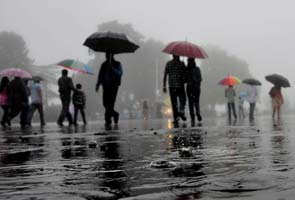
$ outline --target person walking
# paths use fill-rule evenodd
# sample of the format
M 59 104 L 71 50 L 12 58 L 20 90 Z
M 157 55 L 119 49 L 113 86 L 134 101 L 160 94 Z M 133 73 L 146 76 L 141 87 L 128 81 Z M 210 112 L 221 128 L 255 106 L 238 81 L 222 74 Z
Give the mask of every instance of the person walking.
M 239 96 L 238 103 L 238 111 L 239 119 L 242 120 L 245 118 L 244 105 L 244 100 L 245 102 L 244 96 L 240 94 Z
M 202 121 L 202 117 L 200 113 L 200 109 L 199 102 L 201 90 L 201 84 L 202 78 L 200 68 L 196 65 L 195 60 L 194 58 L 188 58 L 186 72 L 187 83 L 186 88 L 187 97 L 188 97 L 190 115 L 191 119 L 191 127 L 195 126 L 195 115 L 200 123 Z
M 41 126 L 45 126 L 46 124 L 44 119 L 43 102 L 43 97 L 42 86 L 39 79 L 35 79 L 33 83 L 30 88 L 31 100 L 30 110 L 28 116 L 28 123 L 31 124 L 32 119 L 36 110 L 38 110 L 39 115 L 40 119 L 40 124 Z
M 280 108 L 281 106 L 284 102 L 283 96 L 281 92 L 281 87 L 279 86 L 273 86 L 270 91 L 269 94 L 272 100 L 272 104 L 273 110 L 272 116 L 273 120 L 275 117 L 276 112 L 277 114 L 277 118 L 280 119 Z
M 225 97 L 227 98 L 228 112 L 228 116 L 230 122 L 231 120 L 231 114 L 232 112 L 235 119 L 236 120 L 237 118 L 235 106 L 235 99 L 236 93 L 232 85 L 229 85 L 228 89 L 227 87 L 225 91 Z
M 83 121 L 84 125 L 88 124 L 87 123 L 84 110 L 85 109 L 86 101 L 86 96 L 84 92 L 83 90 L 82 92 L 82 86 L 80 83 L 76 85 L 76 91 L 74 91 L 72 99 L 74 107 L 74 125 L 77 126 L 77 119 L 78 111 L 80 111 Z
M 69 113 L 69 108 L 71 101 L 71 92 L 76 90 L 74 87 L 72 79 L 69 77 L 68 76 L 68 70 L 64 69 L 62 71 L 62 75 L 58 80 L 58 84 L 60 97 L 62 105 L 62 109 L 58 118 L 57 123 L 59 126 L 63 126 L 63 122 L 66 117 L 69 123 L 69 125 L 70 127 L 73 123 L 72 117 L 70 111 Z
M 103 89 L 103 93 L 102 97 L 103 101 L 103 105 L 105 109 L 105 127 L 110 130 L 112 122 L 112 117 L 116 126 L 117 125 L 119 120 L 119 114 L 114 108 L 117 95 L 119 87 L 121 84 L 121 79 L 123 72 L 122 68 L 121 63 L 115 60 L 113 54 L 107 51 L 106 56 L 106 61 L 102 63 L 98 76 L 96 86 L 96 92 L 100 91 L 99 90 L 100 85 L 102 85 Z
M 186 121 L 185 112 L 186 97 L 185 90 L 185 65 L 181 60 L 180 62 L 179 56 L 173 55 L 173 59 L 167 62 L 164 73 L 163 88 L 163 92 L 166 93 L 167 91 L 166 83 L 167 81 L 167 75 L 168 77 L 169 91 L 172 107 L 174 121 L 174 125 L 177 125 L 180 117 L 183 121 Z
M 0 84 L 0 105 L 4 112 L 2 117 L 1 124 L 4 127 L 6 127 L 6 125 L 10 126 L 9 109 L 9 104 L 8 100 L 9 94 L 9 86 L 10 82 L 8 77 L 3 77 Z
M 26 85 L 25 84 L 23 80 L 19 77 L 15 77 L 11 82 L 10 84 L 9 91 L 9 101 L 11 105 L 10 106 L 10 119 L 12 119 L 18 115 L 20 112 L 20 121 L 21 127 L 26 127 L 28 124 L 28 119 L 27 121 L 29 109 L 29 96 Z
M 254 115 L 256 104 L 256 100 L 258 95 L 257 88 L 257 87 L 253 85 L 249 85 L 247 89 L 247 100 L 249 103 L 249 120 L 254 120 Z

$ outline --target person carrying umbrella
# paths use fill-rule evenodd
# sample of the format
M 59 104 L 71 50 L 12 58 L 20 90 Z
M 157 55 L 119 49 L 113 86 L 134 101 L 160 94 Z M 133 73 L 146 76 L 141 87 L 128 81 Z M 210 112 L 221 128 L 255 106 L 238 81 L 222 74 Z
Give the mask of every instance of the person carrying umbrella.
M 185 64 L 181 61 L 180 62 L 179 56 L 175 55 L 173 55 L 173 59 L 167 62 L 164 73 L 163 88 L 163 92 L 166 93 L 167 91 L 166 83 L 167 81 L 167 75 L 168 77 L 169 91 L 172 107 L 174 121 L 174 125 L 177 125 L 179 120 L 179 116 L 183 121 L 186 121 L 185 112 L 186 97 L 184 85 L 185 68 Z M 178 99 L 179 101 L 179 106 L 178 103 Z
M 226 97 L 228 101 L 227 105 L 228 103 L 228 115 L 230 121 L 231 119 L 231 112 L 232 112 L 235 119 L 236 120 L 237 118 L 235 106 L 235 99 L 236 93 L 233 87 L 233 85 L 229 85 L 228 88 L 225 89 L 225 97 Z
M 189 108 L 191 120 L 191 127 L 195 126 L 195 116 L 197 116 L 198 122 L 202 121 L 202 117 L 200 113 L 199 98 L 200 100 L 201 84 L 202 78 L 200 68 L 196 65 L 195 60 L 194 58 L 188 58 L 186 70 L 187 85 L 186 90 L 189 104 Z
M 281 87 L 278 85 L 276 85 L 272 87 L 269 93 L 270 96 L 272 100 L 272 104 L 273 110 L 272 116 L 273 120 L 275 117 L 276 112 L 277 114 L 277 118 L 280 119 L 280 108 L 281 106 L 284 102 L 283 96 L 281 92 Z
M 105 109 L 105 126 L 108 130 L 109 129 L 112 123 L 112 117 L 114 118 L 114 122 L 117 126 L 119 119 L 119 114 L 114 108 L 117 95 L 119 87 L 121 83 L 121 79 L 123 72 L 122 68 L 121 63 L 115 60 L 113 54 L 107 51 L 106 56 L 106 61 L 102 63 L 98 76 L 96 86 L 96 91 L 97 93 L 101 84 L 103 88 L 103 105 Z
M 3 114 L 1 122 L 1 124 L 4 128 L 6 125 L 10 126 L 9 111 L 10 110 L 9 105 L 8 96 L 9 98 L 9 92 L 10 82 L 8 77 L 6 76 L 4 76 L 1 81 L 0 86 L 0 105 L 3 110 Z

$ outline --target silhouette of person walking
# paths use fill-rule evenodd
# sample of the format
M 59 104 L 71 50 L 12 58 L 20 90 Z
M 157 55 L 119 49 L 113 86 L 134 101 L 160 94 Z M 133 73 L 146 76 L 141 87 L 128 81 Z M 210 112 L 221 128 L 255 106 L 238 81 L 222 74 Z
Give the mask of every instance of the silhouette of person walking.
M 112 123 L 112 117 L 113 119 L 115 124 L 117 125 L 119 120 L 119 114 L 114 108 L 117 95 L 119 87 L 121 83 L 121 79 L 123 72 L 122 68 L 121 63 L 115 60 L 113 54 L 107 51 L 106 56 L 106 61 L 102 63 L 98 76 L 96 86 L 96 91 L 97 93 L 101 84 L 103 88 L 103 96 L 102 94 L 103 105 L 105 109 L 105 126 L 109 129 Z
M 71 100 L 71 92 L 76 90 L 74 87 L 73 83 L 72 78 L 68 77 L 68 70 L 64 69 L 62 71 L 62 75 L 58 80 L 58 82 L 60 97 L 62 105 L 62 109 L 59 116 L 57 123 L 59 126 L 63 126 L 63 122 L 66 117 L 69 123 L 69 125 L 70 127 L 73 123 L 72 117 L 70 111 L 69 113 L 69 108 Z
M 39 113 L 40 118 L 40 122 L 41 126 L 45 126 L 44 114 L 43 109 L 43 97 L 42 86 L 39 80 L 36 79 L 31 87 L 30 91 L 31 95 L 31 102 L 30 111 L 28 117 L 28 123 L 30 124 L 34 114 L 36 110 L 37 109 Z
M 87 124 L 84 110 L 85 108 L 86 102 L 86 98 L 85 94 L 82 90 L 82 86 L 81 84 L 77 84 L 76 87 L 76 91 L 74 91 L 73 95 L 73 99 L 74 111 L 74 125 L 78 125 L 77 123 L 77 119 L 78 111 L 80 111 L 83 121 L 84 125 L 86 125 Z
M 166 84 L 168 75 L 169 92 L 172 106 L 174 122 L 174 125 L 177 125 L 180 117 L 183 121 L 186 121 L 185 112 L 186 97 L 184 85 L 185 65 L 181 60 L 180 62 L 179 56 L 173 55 L 173 59 L 167 62 L 165 69 L 164 74 L 163 92 L 166 93 L 167 91 Z
M 202 121 L 202 117 L 200 113 L 200 109 L 199 102 L 201 90 L 201 83 L 202 79 L 201 72 L 199 68 L 196 64 L 194 58 L 188 58 L 187 67 L 186 71 L 187 85 L 186 90 L 189 104 L 189 108 L 191 120 L 191 126 L 195 126 L 195 116 L 197 116 L 198 122 Z
M 27 88 L 23 80 L 19 77 L 15 77 L 11 82 L 10 84 L 9 91 L 9 102 L 11 103 L 10 112 L 10 119 L 12 119 L 18 115 L 20 112 L 20 123 L 22 127 L 24 127 L 29 124 L 28 123 L 27 119 L 29 108 L 29 100 L 28 98 L 29 96 Z

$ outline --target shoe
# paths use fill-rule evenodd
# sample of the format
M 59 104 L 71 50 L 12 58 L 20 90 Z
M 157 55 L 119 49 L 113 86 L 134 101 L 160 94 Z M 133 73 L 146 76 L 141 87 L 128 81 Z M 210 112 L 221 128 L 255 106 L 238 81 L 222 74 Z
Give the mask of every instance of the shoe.
M 119 118 L 119 113 L 116 113 L 114 116 L 114 123 L 117 124 L 118 124 Z
M 179 113 L 179 117 L 184 121 L 188 120 L 186 119 L 188 118 L 186 118 L 184 113 Z
M 2 127 L 6 127 L 6 124 L 5 123 L 1 121 L 1 123 Z
M 202 121 L 202 116 L 199 114 L 197 114 L 197 118 L 199 122 Z
M 111 123 L 105 123 L 105 130 L 111 130 L 112 128 Z
M 63 123 L 58 121 L 57 124 L 58 126 L 63 127 Z

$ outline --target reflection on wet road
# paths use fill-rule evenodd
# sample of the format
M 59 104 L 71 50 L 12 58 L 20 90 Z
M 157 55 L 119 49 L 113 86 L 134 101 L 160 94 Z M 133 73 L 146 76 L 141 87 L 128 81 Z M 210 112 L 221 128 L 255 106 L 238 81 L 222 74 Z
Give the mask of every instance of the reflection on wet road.
M 104 131 L 101 124 L 91 124 L 86 127 L 70 128 L 66 127 L 58 128 L 53 124 L 41 129 L 37 127 L 23 131 L 17 127 L 1 131 L 0 138 L 0 199 L 136 199 L 169 199 L 173 200 L 192 199 L 293 199 L 294 187 L 294 133 L 295 125 L 293 117 L 287 117 L 279 124 L 273 125 L 271 119 L 261 117 L 253 124 L 237 122 L 234 126 L 227 126 L 224 120 L 220 119 L 205 121 L 203 127 L 191 128 L 185 126 L 175 129 L 168 128 L 167 121 L 123 121 L 118 130 Z

